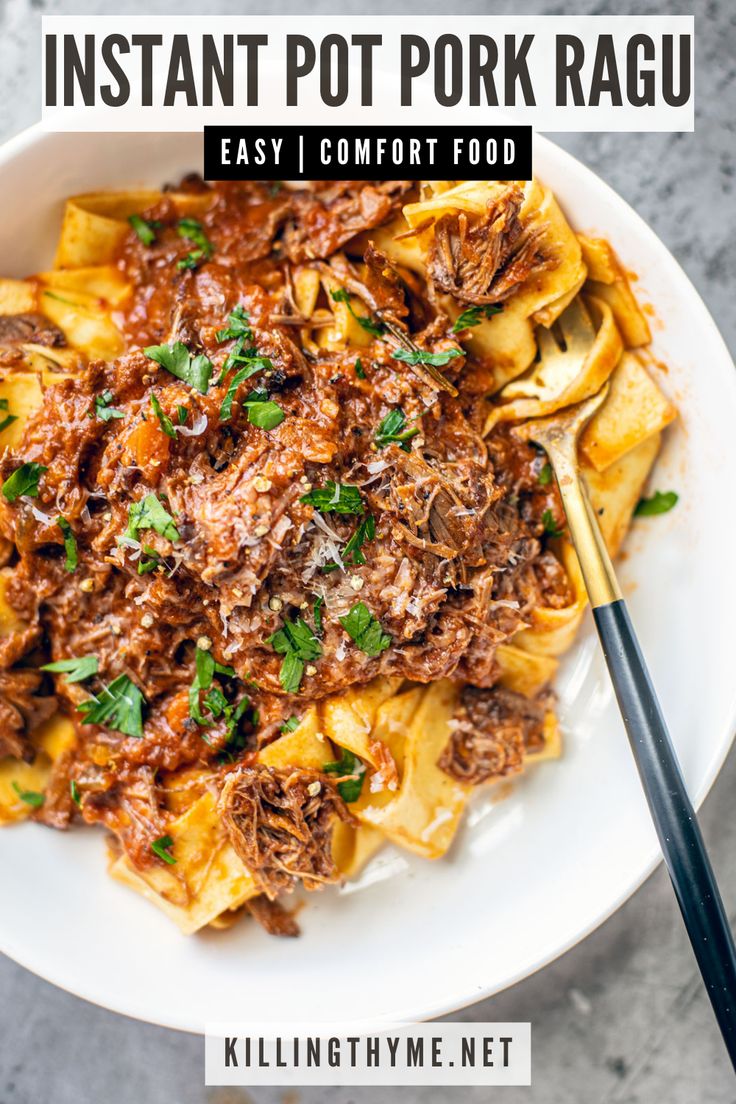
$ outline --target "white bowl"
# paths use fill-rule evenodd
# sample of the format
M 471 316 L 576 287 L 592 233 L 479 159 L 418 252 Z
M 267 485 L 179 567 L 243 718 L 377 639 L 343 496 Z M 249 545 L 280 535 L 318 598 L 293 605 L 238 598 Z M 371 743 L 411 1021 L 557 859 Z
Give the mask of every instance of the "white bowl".
M 567 745 L 561 762 L 541 766 L 515 785 L 509 796 L 474 806 L 449 859 L 430 864 L 389 849 L 372 863 L 358 884 L 312 896 L 300 916 L 304 934 L 297 940 L 275 940 L 245 921 L 227 932 L 182 937 L 156 909 L 106 876 L 104 839 L 90 828 L 58 833 L 29 824 L 0 831 L 3 904 L 0 913 L 0 948 L 27 968 L 88 1000 L 137 1018 L 198 1032 L 208 1020 L 400 1020 L 433 1017 L 498 991 L 544 965 L 595 928 L 631 894 L 658 862 L 658 847 L 595 638 L 588 623 L 564 665 L 558 686 Z M 694 801 L 701 802 L 729 749 L 735 721 L 736 579 L 731 561 L 734 538 L 736 379 L 730 357 L 702 301 L 669 252 L 628 205 L 580 163 L 545 139 L 536 139 L 534 172 L 554 190 L 574 227 L 606 235 L 638 276 L 637 294 L 654 308 L 655 353 L 670 369 L 660 382 L 680 406 L 682 420 L 669 435 L 653 483 L 678 490 L 682 499 L 672 514 L 636 522 L 620 572 Z M 2 180 L 1 271 L 18 277 L 50 263 L 64 197 L 75 192 L 168 182 L 201 165 L 201 135 L 47 134 L 35 127 L 0 149 Z

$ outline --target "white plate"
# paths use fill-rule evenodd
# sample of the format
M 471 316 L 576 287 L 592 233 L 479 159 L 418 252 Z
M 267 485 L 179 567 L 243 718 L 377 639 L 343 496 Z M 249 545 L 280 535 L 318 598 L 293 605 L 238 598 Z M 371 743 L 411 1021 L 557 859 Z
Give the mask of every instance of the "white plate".
M 241 923 L 228 932 L 183 938 L 155 908 L 106 877 L 103 836 L 87 828 L 60 834 L 31 824 L 0 831 L 0 948 L 43 977 L 93 1002 L 144 1020 L 199 1032 L 207 1020 L 399 1020 L 432 1017 L 493 993 L 536 970 L 591 931 L 626 899 L 652 869 L 658 857 L 656 841 L 595 639 L 589 624 L 566 661 L 559 684 L 567 747 L 562 761 L 537 768 L 504 799 L 474 807 L 449 860 L 431 863 L 389 851 L 374 861 L 358 886 L 312 895 L 300 916 L 304 935 L 294 941 L 269 938 L 253 923 Z M 638 277 L 637 294 L 654 308 L 656 353 L 670 368 L 660 381 L 683 412 L 658 465 L 655 486 L 679 491 L 682 500 L 672 514 L 636 522 L 621 573 L 694 801 L 701 802 L 728 751 L 735 722 L 736 576 L 733 570 L 736 379 L 728 353 L 701 299 L 664 246 L 630 208 L 592 173 L 547 140 L 536 140 L 535 171 L 554 191 L 575 227 L 606 235 Z M 168 181 L 201 164 L 201 135 L 47 135 L 35 128 L 0 149 L 2 213 L 0 263 L 3 274 L 23 275 L 50 263 L 64 197 L 74 192 Z

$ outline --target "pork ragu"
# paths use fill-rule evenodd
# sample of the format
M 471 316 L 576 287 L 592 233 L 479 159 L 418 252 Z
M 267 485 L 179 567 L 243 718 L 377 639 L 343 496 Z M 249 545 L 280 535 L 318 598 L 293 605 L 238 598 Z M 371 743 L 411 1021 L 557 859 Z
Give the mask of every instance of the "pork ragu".
M 496 649 L 528 623 L 532 608 L 570 603 L 568 580 L 547 541 L 564 519 L 553 482 L 540 479 L 545 457 L 501 427 L 487 441 L 481 437 L 491 379 L 475 364 L 471 391 L 463 393 L 466 353 L 441 303 L 448 292 L 465 307 L 503 302 L 532 271 L 554 264 L 518 226 L 519 197 L 512 187 L 477 226 L 465 218 L 443 221 L 426 283 L 395 267 L 365 240 L 412 196 L 409 182 L 325 182 L 301 190 L 251 183 L 206 185 L 191 177 L 178 190 L 212 195 L 202 220 L 181 220 L 167 197 L 130 228 L 117 263 L 133 290 L 115 318 L 130 351 L 50 386 L 16 448 L 1 457 L 0 478 L 17 491 L 0 499 L 4 562 L 12 569 L 6 597 L 24 625 L 23 647 L 5 651 L 0 679 L 1 750 L 20 759 L 33 755 L 28 733 L 57 705 L 75 722 L 77 745 L 57 763 L 38 820 L 63 828 L 76 816 L 114 831 L 138 869 L 163 861 L 153 846 L 170 823 L 161 788 L 168 773 L 205 764 L 217 772 L 223 821 L 236 850 L 269 898 L 300 881 L 311 889 L 337 877 L 328 846 L 333 821 L 352 817 L 329 775 L 314 771 L 275 772 L 255 765 L 255 755 L 311 703 L 384 675 L 420 684 L 448 677 L 463 686 L 456 726 L 440 766 L 462 781 L 481 782 L 519 768 L 524 743 L 538 739 L 539 706 L 497 688 Z M 358 295 L 371 311 L 362 324 L 372 341 L 359 352 L 302 344 L 303 319 L 294 289 L 305 268 L 334 276 L 333 302 Z M 64 337 L 31 315 L 4 322 L 0 337 L 6 356 L 20 340 L 55 345 Z M 275 930 L 294 931 L 266 904 L 252 907 Z M 71 661 L 94 657 L 82 678 Z M 332 306 L 323 288 L 316 306 Z

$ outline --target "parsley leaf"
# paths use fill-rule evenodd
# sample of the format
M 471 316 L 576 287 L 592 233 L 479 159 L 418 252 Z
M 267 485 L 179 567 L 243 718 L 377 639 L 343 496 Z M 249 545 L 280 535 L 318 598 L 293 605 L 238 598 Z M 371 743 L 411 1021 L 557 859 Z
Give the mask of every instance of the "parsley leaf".
M 80 793 L 76 779 L 70 779 L 70 794 L 73 801 L 80 809 L 82 802 Z
M 375 434 L 375 442 L 378 448 L 383 448 L 392 443 L 397 443 L 403 451 L 407 452 L 411 450 L 410 440 L 420 432 L 418 427 L 405 430 L 406 422 L 405 414 L 401 408 L 394 408 L 382 420 Z
M 93 655 L 77 657 L 56 661 L 42 666 L 40 670 L 55 673 L 65 673 L 67 676 L 65 682 L 69 684 L 80 682 L 90 678 L 98 673 L 98 657 Z
M 364 766 L 358 757 L 348 749 L 340 748 L 341 756 L 339 760 L 325 764 L 322 768 L 324 773 L 350 777 L 344 777 L 342 781 L 337 783 L 337 788 L 340 795 L 347 804 L 357 801 L 361 794 L 365 772 Z
M 376 529 L 375 520 L 372 515 L 368 515 L 359 525 L 346 544 L 342 554 L 343 562 L 357 566 L 367 562 L 362 550 L 363 543 L 374 540 Z
M 63 536 L 64 546 L 66 554 L 65 567 L 68 572 L 73 573 L 78 565 L 78 554 L 76 540 L 69 522 L 63 517 L 57 518 L 57 524 L 61 531 Z
M 549 462 L 545 462 L 538 474 L 538 480 L 539 484 L 545 486 L 551 483 L 552 479 L 552 469 Z
M 151 842 L 151 851 L 159 858 L 169 865 L 174 865 L 177 861 L 175 857 L 171 854 L 169 850 L 173 845 L 174 841 L 170 835 L 167 834 Z
M 354 367 L 356 375 L 360 380 L 365 380 L 367 377 L 360 358 L 357 358 Z
M 276 403 L 268 399 L 267 392 L 257 390 L 250 393 L 243 402 L 242 405 L 247 411 L 249 423 L 265 430 L 272 430 L 282 423 L 285 416 L 282 408 Z
M 227 358 L 223 371 L 223 376 L 227 369 L 228 363 L 231 359 L 237 363 L 244 363 L 243 367 L 238 370 L 230 381 L 226 394 L 221 406 L 219 415 L 220 421 L 226 421 L 231 417 L 232 407 L 238 387 L 246 380 L 261 370 L 269 369 L 273 366 L 268 358 L 257 355 L 247 356 L 233 355 Z
M 344 287 L 330 293 L 331 297 L 334 301 L 344 303 L 352 316 L 364 330 L 374 336 L 379 337 L 385 332 L 385 325 L 379 321 L 375 321 L 369 316 L 365 316 L 358 314 L 352 306 L 350 293 Z
M 151 405 L 163 431 L 169 437 L 175 440 L 176 434 L 171 419 L 165 414 L 156 395 L 152 392 L 150 396 Z
M 40 808 L 45 803 L 45 795 L 35 791 L 29 791 L 21 790 L 16 781 L 13 779 L 12 786 L 21 801 L 35 808 Z
M 137 565 L 137 574 L 142 575 L 150 573 L 157 569 L 163 562 L 162 558 L 150 545 L 143 545 Z M 148 557 L 146 560 L 143 556 Z
M 285 734 L 293 732 L 298 728 L 301 722 L 297 716 L 291 715 L 281 726 L 279 730 L 281 734 Z
M 9 402 L 8 398 L 0 398 L 0 411 L 4 411 L 8 412 L 0 424 L 0 432 L 1 432 L 16 420 L 18 417 L 9 413 Z
M 89 415 L 92 418 L 95 414 L 101 421 L 107 422 L 113 419 L 120 419 L 125 416 L 123 412 L 111 406 L 113 399 L 113 394 L 109 389 L 105 389 L 101 394 L 95 397 L 94 404 L 94 415 L 91 411 Z
M 235 670 L 231 667 L 222 665 L 216 662 L 210 650 L 197 647 L 195 655 L 195 677 L 189 689 L 189 716 L 201 726 L 210 728 L 215 721 L 204 716 L 201 708 L 200 691 L 211 691 L 203 701 L 215 720 L 232 708 L 220 691 L 215 692 L 211 688 L 215 673 L 235 678 Z
M 358 602 L 351 609 L 347 615 L 339 618 L 340 623 L 359 649 L 369 656 L 376 657 L 391 645 L 392 639 L 390 635 L 382 630 L 380 623 L 371 613 L 367 606 L 362 602 Z
M 320 512 L 332 512 L 342 514 L 358 514 L 363 512 L 363 505 L 359 487 L 347 484 L 337 484 L 330 479 L 323 488 L 315 488 L 300 498 L 301 503 L 311 505 Z
M 316 636 L 321 637 L 323 636 L 322 607 L 325 600 L 323 596 L 318 596 L 313 603 L 313 617 Z
M 419 349 L 409 349 L 398 348 L 391 353 L 392 357 L 410 365 L 429 365 L 435 367 L 441 367 L 447 365 L 451 359 L 465 355 L 459 349 L 451 349 L 435 353 Z
M 648 498 L 641 498 L 634 511 L 635 516 L 653 516 L 663 514 L 670 511 L 677 503 L 679 499 L 679 495 L 673 491 L 662 492 L 656 491 L 654 495 Z
M 142 719 L 142 707 L 146 703 L 142 693 L 127 675 L 121 675 L 106 687 L 97 695 L 78 705 L 76 709 L 86 715 L 81 724 L 95 724 L 107 727 L 133 737 L 142 737 L 143 732 Z
M 48 470 L 46 466 L 33 462 L 27 462 L 20 465 L 2 484 L 2 491 L 7 501 L 12 503 L 19 497 L 25 495 L 37 498 L 39 491 L 39 477 Z
M 564 525 L 559 528 L 550 509 L 546 509 L 542 515 L 542 522 L 545 533 L 553 537 L 557 537 L 561 536 L 564 530 Z
M 205 355 L 201 354 L 193 357 L 185 345 L 178 341 L 174 343 L 146 347 L 143 351 L 146 357 L 159 364 L 176 377 L 203 394 L 207 393 L 213 369 L 212 363 Z
M 452 329 L 452 333 L 457 333 L 463 330 L 479 325 L 484 318 L 489 319 L 494 315 L 502 312 L 504 306 L 493 304 L 488 304 L 481 306 L 475 306 L 468 308 L 461 313 L 456 320 Z
M 267 639 L 276 652 L 284 656 L 281 666 L 279 678 L 285 693 L 296 693 L 299 689 L 304 670 L 304 664 L 322 656 L 322 646 L 305 621 L 300 617 L 293 622 L 284 620 L 281 628 Z
M 227 326 L 219 330 L 216 335 L 218 342 L 223 342 L 227 340 L 233 340 L 244 338 L 248 341 L 253 341 L 253 334 L 249 324 L 249 315 L 242 306 L 238 304 L 229 315 Z
M 177 405 L 177 417 L 179 425 L 183 425 L 186 423 L 188 415 L 188 408 L 183 405 Z
M 146 246 L 150 246 L 155 242 L 156 238 L 155 230 L 161 227 L 160 221 L 154 220 L 146 220 L 141 216 L 137 214 L 133 214 L 128 217 L 129 223 L 139 239 Z
M 154 493 L 149 493 L 142 500 L 132 503 L 129 508 L 129 521 L 126 536 L 135 540 L 139 531 L 149 529 L 153 529 L 161 535 L 172 542 L 180 540 L 180 535 L 171 516 L 166 510 Z
M 198 220 L 191 218 L 182 218 L 177 225 L 177 232 L 179 236 L 195 245 L 196 249 L 190 253 L 189 257 L 196 255 L 196 259 L 210 259 L 214 251 L 214 247 L 207 237 L 201 224 Z

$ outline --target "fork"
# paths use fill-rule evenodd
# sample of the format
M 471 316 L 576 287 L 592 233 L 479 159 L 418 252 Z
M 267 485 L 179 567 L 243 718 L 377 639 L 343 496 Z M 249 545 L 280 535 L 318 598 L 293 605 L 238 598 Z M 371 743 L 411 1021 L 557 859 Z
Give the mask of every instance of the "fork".
M 673 744 L 594 512 L 590 504 L 578 466 L 577 443 L 582 430 L 604 401 L 608 392 L 607 382 L 595 395 L 550 416 L 520 425 L 514 432 L 523 439 L 533 441 L 545 450 L 557 482 L 571 537 L 577 553 L 599 638 L 659 841 L 689 937 L 732 1064 L 736 1067 L 736 952 L 733 937 L 693 807 L 688 796 Z M 561 350 L 549 330 L 539 331 L 539 349 L 543 361 L 552 362 L 554 357 L 578 357 L 581 366 L 594 341 L 594 330 L 584 307 L 574 301 L 558 319 L 566 347 Z

